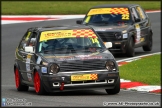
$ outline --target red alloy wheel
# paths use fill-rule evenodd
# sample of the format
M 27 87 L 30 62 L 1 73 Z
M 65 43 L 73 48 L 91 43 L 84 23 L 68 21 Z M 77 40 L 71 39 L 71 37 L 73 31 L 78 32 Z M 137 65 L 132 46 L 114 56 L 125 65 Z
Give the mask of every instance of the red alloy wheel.
M 36 93 L 38 93 L 40 90 L 40 78 L 38 72 L 36 72 L 34 76 L 34 85 Z
M 20 85 L 20 78 L 19 73 L 17 68 L 15 71 L 15 81 L 16 87 L 17 89 Z

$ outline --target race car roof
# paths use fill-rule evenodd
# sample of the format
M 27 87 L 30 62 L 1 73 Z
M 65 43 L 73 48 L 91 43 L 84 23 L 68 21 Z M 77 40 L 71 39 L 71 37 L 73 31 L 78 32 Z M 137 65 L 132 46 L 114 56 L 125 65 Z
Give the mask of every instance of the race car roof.
M 128 8 L 134 6 L 138 6 L 136 5 L 140 6 L 137 4 L 106 4 L 102 5 L 98 5 L 91 8 L 91 9 L 94 8 L 104 8 L 111 7 L 109 8 L 116 7 L 127 7 Z
M 34 29 L 39 31 L 43 31 L 56 30 L 63 30 L 76 29 L 93 29 L 89 26 L 83 25 L 74 25 L 76 26 L 72 25 L 59 25 L 55 26 L 49 26 L 37 27 L 33 27 L 28 29 Z

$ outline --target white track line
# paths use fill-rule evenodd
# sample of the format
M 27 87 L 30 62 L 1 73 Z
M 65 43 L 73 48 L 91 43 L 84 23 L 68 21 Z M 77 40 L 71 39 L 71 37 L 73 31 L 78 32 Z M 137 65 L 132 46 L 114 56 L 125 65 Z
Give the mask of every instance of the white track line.
M 41 20 L 37 20 L 38 21 L 42 21 L 57 20 L 72 19 L 80 18 L 84 18 L 85 15 L 24 15 L 26 16 L 22 15 L 1 15 L 1 18 L 5 17 L 10 18 L 14 18 L 19 17 L 20 18 L 31 17 L 29 18 L 36 17 L 51 18 L 57 18 L 55 19 L 51 19 Z M 31 22 L 36 22 L 36 19 L 35 21 L 23 21 L 13 20 L 15 21 L 7 20 L 1 20 L 1 25 L 6 24 L 22 23 Z M 154 11 L 146 11 L 146 13 L 154 13 L 161 12 L 161 10 L 158 10 Z

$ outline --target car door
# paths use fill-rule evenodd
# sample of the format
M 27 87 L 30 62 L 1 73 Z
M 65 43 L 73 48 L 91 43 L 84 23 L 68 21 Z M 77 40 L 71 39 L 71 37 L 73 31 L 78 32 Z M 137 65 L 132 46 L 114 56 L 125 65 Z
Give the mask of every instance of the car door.
M 19 70 L 21 74 L 23 80 L 27 79 L 25 77 L 26 68 L 25 70 L 26 65 L 25 67 L 26 58 L 26 54 L 27 55 L 25 51 L 24 50 L 24 49 L 28 42 L 32 32 L 28 30 L 23 37 L 18 47 L 18 51 L 16 51 L 16 55 L 18 60 L 17 61 L 19 68 Z
M 143 34 L 145 31 L 145 29 L 143 21 L 140 16 L 140 15 L 137 10 L 136 7 L 137 9 L 136 5 L 135 7 L 132 7 L 131 10 L 134 20 L 134 26 L 136 34 L 135 32 L 136 36 L 135 37 L 135 45 L 138 46 L 141 42 L 143 38 Z
M 141 20 L 140 24 L 141 28 L 141 37 L 140 42 L 144 42 L 144 40 L 145 40 L 147 35 L 149 35 L 149 21 L 145 13 L 141 7 L 140 6 L 136 6 L 137 13 L 139 14 Z
M 33 73 L 35 64 L 35 54 L 36 42 L 37 38 L 35 37 L 37 37 L 37 33 L 36 32 L 32 32 L 32 33 L 29 39 L 27 46 L 29 46 L 33 47 L 34 51 L 35 52 L 30 53 L 32 52 L 26 52 L 24 53 L 25 57 L 24 62 L 25 66 L 24 64 L 25 68 L 25 72 L 24 77 L 25 81 L 32 82 L 33 80 L 32 81 L 33 77 Z

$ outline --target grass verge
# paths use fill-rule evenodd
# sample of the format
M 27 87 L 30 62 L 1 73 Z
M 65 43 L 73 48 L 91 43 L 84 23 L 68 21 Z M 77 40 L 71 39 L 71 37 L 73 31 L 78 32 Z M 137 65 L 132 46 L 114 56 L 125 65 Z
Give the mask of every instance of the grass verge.
M 139 60 L 134 61 L 132 62 L 119 67 L 120 73 L 120 77 L 126 80 L 136 81 L 151 85 L 161 85 L 161 66 L 160 68 L 161 64 L 161 54 L 157 54 L 155 55 L 146 57 Z
M 93 6 L 99 5 L 102 4 L 138 4 L 142 6 L 145 10 L 159 10 L 161 5 L 160 1 L 2 1 L 1 4 L 1 14 L 4 15 L 53 15 L 70 14 L 84 14 Z

